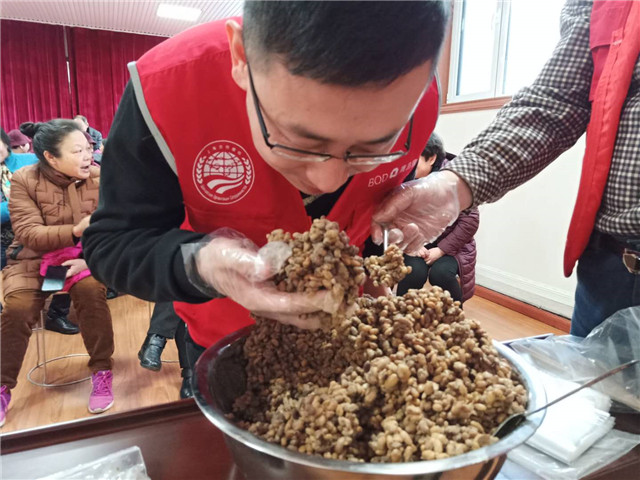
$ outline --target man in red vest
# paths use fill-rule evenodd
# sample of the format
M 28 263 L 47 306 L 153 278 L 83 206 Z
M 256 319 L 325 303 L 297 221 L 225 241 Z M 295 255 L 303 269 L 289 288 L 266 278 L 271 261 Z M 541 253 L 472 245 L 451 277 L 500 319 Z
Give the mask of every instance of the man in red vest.
M 570 333 L 584 337 L 595 327 L 618 310 L 640 304 L 640 2 L 601 0 L 569 0 L 562 13 L 562 37 L 553 55 L 533 84 L 514 95 L 512 101 L 501 109 L 492 124 L 465 148 L 444 172 L 402 186 L 390 196 L 375 214 L 372 235 L 378 242 L 381 236 L 380 223 L 394 223 L 392 234 L 410 253 L 439 235 L 450 217 L 462 209 L 497 200 L 510 190 L 530 179 L 571 146 L 586 130 L 587 142 L 579 191 L 565 250 L 564 275 L 570 275 L 577 260 L 577 287 Z M 440 216 L 448 211 L 447 219 Z
M 336 308 L 324 293 L 313 295 L 278 292 L 269 278 L 277 267 L 276 257 L 256 251 L 266 242 L 266 234 L 279 227 L 292 232 L 308 230 L 312 218 L 325 215 L 346 230 L 353 244 L 362 246 L 369 235 L 372 211 L 390 190 L 412 176 L 418 158 L 436 124 L 439 100 L 434 73 L 448 18 L 448 2 L 245 2 L 243 17 L 196 26 L 160 44 L 129 66 L 131 77 L 112 126 L 102 168 L 100 204 L 83 239 L 85 256 L 95 277 L 120 291 L 153 301 L 175 301 L 175 312 L 186 321 L 192 347 L 207 347 L 223 336 L 250 323 L 249 311 L 307 328 L 315 323 L 299 315 Z

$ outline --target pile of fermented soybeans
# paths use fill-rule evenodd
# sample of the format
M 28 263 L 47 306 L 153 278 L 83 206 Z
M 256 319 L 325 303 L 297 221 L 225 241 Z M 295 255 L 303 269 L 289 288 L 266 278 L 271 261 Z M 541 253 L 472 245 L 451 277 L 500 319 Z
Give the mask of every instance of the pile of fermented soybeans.
M 333 315 L 323 312 L 318 314 L 325 330 L 333 325 L 333 320 L 345 314 L 347 306 L 353 305 L 358 296 L 360 286 L 365 282 L 365 274 L 362 257 L 358 256 L 358 248 L 350 245 L 347 234 L 340 230 L 338 224 L 323 218 L 314 220 L 308 232 L 290 234 L 280 229 L 272 231 L 267 237 L 269 242 L 279 241 L 287 243 L 292 248 L 292 253 L 281 270 L 274 278 L 277 288 L 282 291 L 291 292 L 313 292 L 322 289 L 328 290 L 333 298 L 333 303 L 339 305 L 338 311 Z
M 439 288 L 428 290 L 411 290 L 402 297 L 356 298 L 355 308 L 345 309 L 331 321 L 334 328 L 308 331 L 259 317 L 244 346 L 248 390 L 235 401 L 232 417 L 244 428 L 266 440 L 303 453 L 321 455 L 327 458 L 366 462 L 403 462 L 445 458 L 479 448 L 498 440 L 489 433 L 508 415 L 524 411 L 526 392 L 507 362 L 500 357 L 477 321 L 466 319 L 457 302 Z M 338 227 L 323 219 L 313 223 L 324 234 L 310 239 L 313 247 L 294 251 L 294 256 L 317 254 L 328 233 Z M 349 249 L 349 255 L 338 255 L 360 275 L 361 262 L 352 263 L 357 251 Z M 351 300 L 355 278 L 343 278 L 345 297 Z M 303 283 L 326 275 L 315 275 L 307 270 L 305 275 L 291 275 Z M 326 256 L 333 269 L 342 269 L 333 261 L 338 257 L 337 250 Z M 282 276 L 277 280 L 292 289 L 295 283 Z M 289 264 L 310 268 L 304 260 L 293 259 Z M 287 235 L 277 232 L 270 239 L 283 239 Z M 305 291 L 298 281 L 293 291 Z M 340 243 L 345 244 L 345 237 L 339 235 Z
M 367 257 L 364 261 L 364 265 L 370 278 L 375 286 L 383 285 L 390 288 L 401 281 L 406 275 L 410 274 L 412 270 L 410 266 L 405 266 L 404 261 L 403 253 L 397 245 L 391 244 L 385 251 L 382 256 L 373 256 Z

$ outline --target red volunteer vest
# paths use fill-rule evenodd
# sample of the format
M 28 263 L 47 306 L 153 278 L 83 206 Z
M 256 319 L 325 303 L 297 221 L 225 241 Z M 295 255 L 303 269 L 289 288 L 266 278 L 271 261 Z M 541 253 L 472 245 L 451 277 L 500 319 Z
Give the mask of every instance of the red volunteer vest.
M 594 227 L 597 213 L 600 207 L 611 164 L 621 111 L 626 98 L 636 63 L 640 54 L 640 1 L 618 1 L 596 0 L 593 7 L 590 26 L 590 43 L 594 64 L 594 71 L 591 88 L 592 112 L 587 130 L 586 145 L 578 194 L 568 233 L 564 257 L 564 272 L 566 276 L 570 275 L 576 262 L 585 250 Z
M 236 85 L 231 76 L 231 60 L 223 20 L 191 28 L 168 40 L 146 53 L 132 68 L 134 85 L 142 92 L 151 120 L 147 119 L 153 133 L 156 128 L 174 159 L 184 200 L 187 218 L 183 227 L 197 232 L 210 233 L 221 227 L 230 227 L 243 233 L 260 247 L 266 242 L 266 234 L 278 227 L 291 232 L 307 230 L 312 222 L 306 213 L 299 191 L 260 157 L 254 146 L 246 111 L 246 93 Z M 369 172 L 356 175 L 340 197 L 328 216 L 346 230 L 353 244 L 361 246 L 369 235 L 371 218 L 374 209 L 388 191 L 399 185 L 415 165 L 436 123 L 439 101 L 437 86 L 434 80 L 415 111 L 411 150 L 407 156 Z M 253 322 L 248 311 L 229 299 L 217 299 L 201 304 L 175 303 L 175 310 L 188 324 L 190 335 L 200 345 L 207 347 L 224 336 Z M 406 127 L 394 149 L 402 148 L 407 136 Z

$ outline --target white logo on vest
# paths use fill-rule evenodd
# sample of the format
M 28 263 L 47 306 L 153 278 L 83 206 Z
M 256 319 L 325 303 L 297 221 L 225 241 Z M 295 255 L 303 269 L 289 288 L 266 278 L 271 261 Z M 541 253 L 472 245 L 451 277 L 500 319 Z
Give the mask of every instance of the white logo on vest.
M 193 179 L 197 189 L 204 198 L 213 203 L 225 205 L 235 203 L 247 195 L 253 185 L 255 176 L 253 163 L 244 148 L 234 142 L 223 140 L 209 143 L 199 153 L 194 164 Z

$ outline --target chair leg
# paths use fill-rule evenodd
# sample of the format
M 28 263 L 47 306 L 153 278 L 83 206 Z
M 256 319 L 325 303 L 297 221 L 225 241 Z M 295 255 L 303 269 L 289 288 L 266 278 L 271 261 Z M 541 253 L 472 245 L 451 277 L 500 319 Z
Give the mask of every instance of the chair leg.
M 34 331 L 36 338 L 37 359 L 36 364 L 27 374 L 27 378 L 32 384 L 43 387 L 60 387 L 79 383 L 90 380 L 91 376 L 60 383 L 49 383 L 47 379 L 47 364 L 63 359 L 78 357 L 89 357 L 87 353 L 79 354 L 70 354 L 64 355 L 50 359 L 47 358 L 45 340 L 46 335 L 45 330 L 45 323 L 47 316 L 47 311 L 42 309 L 38 323 Z M 32 378 L 33 373 L 42 368 L 42 374 L 41 381 L 37 381 Z
M 42 368 L 43 372 L 42 383 L 47 383 L 47 361 L 45 339 L 45 329 L 46 313 L 43 309 L 40 313 L 40 317 L 34 333 L 35 333 L 36 339 L 37 357 L 36 368 Z

